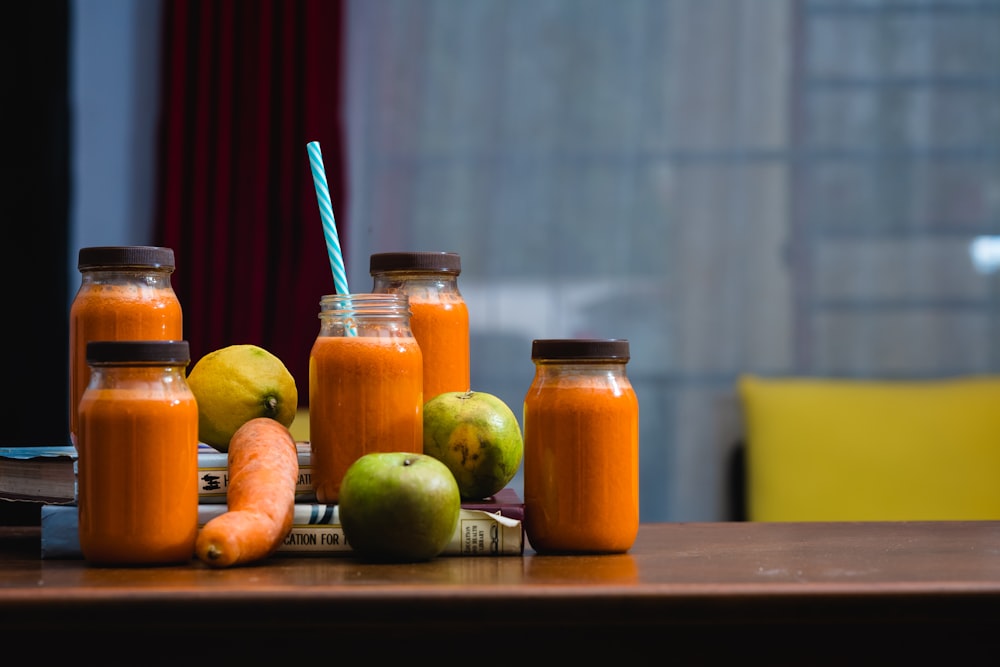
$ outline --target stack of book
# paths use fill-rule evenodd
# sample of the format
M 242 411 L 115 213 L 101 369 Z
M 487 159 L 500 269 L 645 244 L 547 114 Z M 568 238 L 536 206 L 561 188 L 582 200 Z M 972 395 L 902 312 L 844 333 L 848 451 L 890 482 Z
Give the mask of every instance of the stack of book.
M 41 555 L 42 559 L 81 558 L 78 536 L 78 514 L 76 505 L 77 455 L 73 446 L 0 448 L 0 500 L 41 503 Z M 524 505 L 514 488 L 508 487 L 489 498 L 475 501 L 463 501 L 455 536 L 442 555 L 492 556 L 524 554 Z M 350 552 L 350 548 L 344 536 L 336 506 L 317 503 L 311 478 L 309 443 L 299 442 L 299 480 L 293 527 L 277 554 L 329 554 Z M 202 443 L 199 452 L 199 525 L 227 510 L 225 502 L 228 482 L 227 455 Z

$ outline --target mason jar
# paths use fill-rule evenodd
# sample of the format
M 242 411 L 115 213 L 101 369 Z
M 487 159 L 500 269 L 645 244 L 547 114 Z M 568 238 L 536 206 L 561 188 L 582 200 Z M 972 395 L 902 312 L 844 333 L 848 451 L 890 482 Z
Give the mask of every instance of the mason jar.
M 627 339 L 539 339 L 532 342 L 531 356 L 536 372 L 525 398 L 523 417 L 525 530 L 532 548 L 541 553 L 621 553 L 631 548 L 637 534 L 639 522 L 639 437 L 638 400 L 625 370 L 630 357 Z
M 332 504 L 338 501 L 340 484 L 346 470 L 356 460 L 367 453 L 400 451 L 423 453 L 423 374 L 421 350 L 410 328 L 410 313 L 407 295 L 398 294 L 356 294 L 323 296 L 320 302 L 320 330 L 311 349 L 309 365 L 309 412 L 312 476 L 318 502 Z
M 89 383 L 81 398 L 79 411 L 78 500 L 80 548 L 85 559 L 94 563 L 139 564 L 183 563 L 192 559 L 198 527 L 198 413 L 196 400 L 186 381 L 185 370 L 191 360 L 187 341 L 90 341 L 85 350 L 91 373 Z
M 466 392 L 470 390 L 470 354 L 469 315 L 466 302 L 459 289 L 458 277 L 461 272 L 461 257 L 455 252 L 385 252 L 372 254 L 370 258 L 370 273 L 373 278 L 373 293 L 399 293 L 408 295 L 411 313 L 411 328 L 423 354 L 423 392 L 425 402 L 444 392 Z
M 69 328 L 70 435 L 73 445 L 77 444 L 79 402 L 88 384 L 90 372 L 86 357 L 87 342 L 94 340 L 179 340 L 183 338 L 182 307 L 170 282 L 175 267 L 174 252 L 170 248 L 150 246 L 81 247 L 78 256 L 78 269 L 81 275 L 81 283 L 70 307 Z

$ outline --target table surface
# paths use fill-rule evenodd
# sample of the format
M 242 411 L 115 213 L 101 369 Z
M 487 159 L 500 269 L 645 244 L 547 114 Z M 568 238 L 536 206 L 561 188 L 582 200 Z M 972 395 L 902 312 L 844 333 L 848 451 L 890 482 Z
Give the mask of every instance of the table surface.
M 703 655 L 727 649 L 718 639 L 738 630 L 773 649 L 776 644 L 765 638 L 794 637 L 819 644 L 835 630 L 846 652 L 851 640 L 882 638 L 897 651 L 897 639 L 913 649 L 972 647 L 985 630 L 1000 630 L 1000 521 L 962 522 L 753 523 L 743 522 L 642 524 L 634 548 L 619 555 L 538 555 L 529 548 L 521 557 L 443 557 L 417 564 L 372 564 L 347 555 L 298 557 L 278 556 L 251 566 L 214 571 L 197 562 L 172 567 L 110 568 L 89 566 L 83 561 L 39 560 L 37 528 L 0 527 L 0 629 L 9 636 L 28 636 L 67 626 L 91 633 L 172 633 L 201 643 L 220 631 L 259 632 L 278 641 L 334 633 L 340 643 L 375 641 L 387 649 L 393 636 L 412 648 L 414 638 L 446 632 L 476 638 L 488 628 L 494 637 L 513 636 L 571 643 L 585 656 L 594 657 L 594 643 L 636 646 L 654 636 Z M 820 654 L 835 656 L 827 646 Z

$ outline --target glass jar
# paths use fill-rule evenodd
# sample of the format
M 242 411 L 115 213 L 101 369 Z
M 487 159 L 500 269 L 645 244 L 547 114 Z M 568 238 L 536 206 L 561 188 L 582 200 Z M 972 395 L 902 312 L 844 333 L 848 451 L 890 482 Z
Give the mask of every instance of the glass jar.
M 320 331 L 311 349 L 309 365 L 309 413 L 312 477 L 318 501 L 329 504 L 337 503 L 341 480 L 348 467 L 366 453 L 399 451 L 423 453 L 423 428 L 422 357 L 420 348 L 410 329 L 410 312 L 406 294 L 325 295 L 320 302 Z
M 185 370 L 191 358 L 187 341 L 91 341 L 85 350 L 90 369 L 90 381 L 80 401 L 78 476 L 79 537 L 84 558 L 93 563 L 140 564 L 187 563 L 193 557 L 198 525 L 198 413 L 196 400 L 186 381 Z
M 69 326 L 70 435 L 73 445 L 77 444 L 79 402 L 88 384 L 90 372 L 86 358 L 86 344 L 93 340 L 179 340 L 183 338 L 182 308 L 170 282 L 171 275 L 174 270 L 174 252 L 169 248 L 150 246 L 83 247 L 79 252 L 78 267 L 81 274 L 81 284 L 70 307 Z
M 458 277 L 461 271 L 461 262 L 459 254 L 447 252 L 388 252 L 372 254 L 370 258 L 370 273 L 373 278 L 373 293 L 400 293 L 408 295 L 411 314 L 410 326 L 423 354 L 423 392 L 425 402 L 444 392 L 467 392 L 470 388 L 470 349 L 468 309 L 458 285 Z
M 638 402 L 625 369 L 631 355 L 627 339 L 551 339 L 533 341 L 531 354 L 536 373 L 524 401 L 523 425 L 525 454 L 524 459 L 525 529 L 531 546 L 540 553 L 622 553 L 631 548 L 637 534 L 639 522 L 639 440 Z

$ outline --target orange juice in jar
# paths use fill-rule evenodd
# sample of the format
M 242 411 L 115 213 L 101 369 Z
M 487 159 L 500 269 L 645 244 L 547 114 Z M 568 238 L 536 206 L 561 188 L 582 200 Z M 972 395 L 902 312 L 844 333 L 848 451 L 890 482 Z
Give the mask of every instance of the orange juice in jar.
M 400 294 L 326 295 L 321 299 L 320 330 L 311 350 L 309 368 L 309 412 L 312 476 L 318 502 L 332 504 L 337 502 L 341 480 L 348 467 L 366 453 L 403 451 L 421 453 L 423 449 L 423 375 L 421 350 L 409 327 L 410 315 L 407 296 Z
M 77 259 L 82 281 L 70 309 L 69 330 L 70 432 L 73 444 L 78 445 L 78 404 L 89 382 L 90 371 L 86 359 L 86 345 L 91 340 L 179 340 L 183 338 L 182 308 L 169 280 L 174 268 L 174 252 L 169 248 L 145 246 L 107 246 L 81 248 Z
M 80 401 L 78 479 L 79 539 L 84 559 L 97 564 L 162 564 L 187 562 L 193 558 L 198 525 L 198 414 L 196 400 L 185 380 L 185 369 L 190 359 L 187 341 L 91 341 L 86 348 L 92 377 Z
M 541 553 L 622 553 L 631 548 L 637 534 L 639 522 L 639 448 L 638 401 L 625 371 L 630 352 L 627 339 L 552 339 L 532 341 L 532 359 L 537 370 L 525 398 L 523 417 L 525 530 L 532 548 Z
M 448 252 L 387 252 L 370 255 L 370 273 L 373 278 L 373 293 L 400 293 L 408 295 L 411 313 L 410 326 L 423 354 L 423 392 L 425 402 L 444 392 L 467 392 L 470 388 L 470 356 L 469 315 L 466 303 L 459 289 L 457 279 L 461 271 L 461 262 L 459 254 Z

